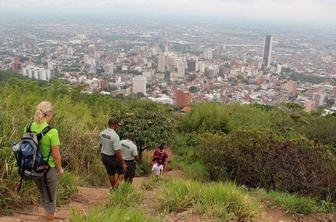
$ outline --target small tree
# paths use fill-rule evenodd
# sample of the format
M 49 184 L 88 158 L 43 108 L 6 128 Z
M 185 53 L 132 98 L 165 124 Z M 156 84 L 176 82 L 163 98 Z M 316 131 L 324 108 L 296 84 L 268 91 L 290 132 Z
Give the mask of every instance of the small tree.
M 172 143 L 175 137 L 175 121 L 171 113 L 170 113 L 162 106 L 149 101 L 132 101 L 129 108 L 129 112 L 119 113 L 119 117 L 121 125 L 122 125 L 119 129 L 119 133 L 122 138 L 126 138 L 128 132 L 133 132 L 136 137 L 135 141 L 138 148 L 140 161 L 142 161 L 142 154 L 145 150 L 150 148 L 154 148 L 160 144 L 163 143 L 168 145 Z

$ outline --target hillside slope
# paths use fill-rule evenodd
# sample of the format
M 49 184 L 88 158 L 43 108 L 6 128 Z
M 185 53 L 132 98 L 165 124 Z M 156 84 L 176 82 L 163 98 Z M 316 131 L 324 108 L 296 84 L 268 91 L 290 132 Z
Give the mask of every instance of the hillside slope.
M 197 221 L 202 222 L 207 222 L 222 221 L 205 215 L 198 215 L 193 207 L 189 207 L 183 210 L 178 210 L 170 212 L 162 212 L 160 209 L 160 205 L 157 201 L 157 195 L 161 190 L 160 182 L 154 183 L 150 177 L 137 177 L 134 181 L 134 186 L 138 189 L 142 191 L 142 198 L 141 203 L 136 208 L 149 217 L 158 218 L 158 221 L 169 222 L 177 221 L 186 222 L 193 222 Z M 72 212 L 76 211 L 83 217 L 83 221 L 86 221 L 85 216 L 92 210 L 100 206 L 105 206 L 110 200 L 110 196 L 108 187 L 97 187 L 93 188 L 87 187 L 79 187 L 78 192 L 72 199 L 70 203 L 63 205 L 58 208 L 56 221 L 71 221 Z M 305 216 L 300 215 L 290 216 L 284 210 L 279 207 L 270 208 L 263 204 L 260 211 L 253 221 L 266 222 L 289 222 L 304 221 L 311 222 L 320 221 L 322 222 L 333 221 L 332 216 L 321 214 Z M 43 209 L 36 205 L 32 205 L 29 210 L 16 212 L 12 216 L 0 217 L 0 222 L 29 221 L 42 221 Z M 174 170 L 167 173 L 166 176 L 166 180 L 171 180 L 184 178 L 183 172 Z

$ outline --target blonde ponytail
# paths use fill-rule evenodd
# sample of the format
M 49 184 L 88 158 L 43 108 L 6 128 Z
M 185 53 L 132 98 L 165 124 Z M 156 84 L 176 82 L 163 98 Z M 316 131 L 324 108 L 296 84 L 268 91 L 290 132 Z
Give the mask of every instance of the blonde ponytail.
M 35 116 L 34 114 L 34 119 L 36 123 L 41 123 L 43 119 L 44 119 L 48 112 L 54 111 L 53 110 L 53 108 L 50 102 L 46 101 L 41 101 L 43 102 L 39 103 L 36 109 Z

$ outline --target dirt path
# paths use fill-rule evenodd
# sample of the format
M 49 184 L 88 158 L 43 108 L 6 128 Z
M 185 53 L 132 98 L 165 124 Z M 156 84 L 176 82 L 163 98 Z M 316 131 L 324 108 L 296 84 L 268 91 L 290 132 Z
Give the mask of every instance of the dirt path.
M 79 187 L 78 192 L 72 199 L 70 203 L 57 208 L 57 217 L 55 221 L 69 221 L 73 210 L 77 211 L 84 215 L 92 208 L 105 205 L 109 200 L 109 188 L 99 188 Z M 158 188 L 154 188 L 153 190 L 149 190 L 144 193 L 144 200 L 142 201 L 141 208 L 144 212 L 146 214 L 150 216 L 156 215 L 161 218 L 165 222 L 214 222 L 215 220 L 204 218 L 200 218 L 200 216 L 195 214 L 192 209 L 187 210 L 183 212 L 158 215 L 160 206 L 158 204 L 154 199 Z M 319 215 L 300 217 L 291 217 L 286 215 L 284 211 L 278 208 L 274 209 L 272 208 L 264 207 L 259 217 L 256 221 L 261 222 L 333 222 L 327 217 Z M 42 216 L 44 212 L 42 208 L 37 206 L 32 206 L 32 211 L 16 212 L 14 215 L 5 217 L 0 217 L 0 222 L 44 221 Z M 167 173 L 165 176 L 175 178 L 183 178 L 183 172 L 175 170 Z M 139 187 L 146 179 L 146 177 L 138 177 L 134 179 L 134 185 Z
M 57 219 L 54 221 L 68 221 L 71 215 L 72 210 L 75 209 L 84 214 L 88 212 L 88 209 L 94 207 L 98 205 L 103 205 L 107 202 L 109 197 L 108 192 L 109 194 L 109 189 L 105 188 L 97 188 L 79 187 L 78 192 L 71 201 L 71 202 L 58 208 L 56 213 Z M 11 216 L 5 217 L 0 217 L 0 222 L 24 221 L 44 221 L 42 215 L 44 214 L 44 210 L 40 207 L 36 206 L 32 206 L 32 210 L 28 212 L 18 212 Z

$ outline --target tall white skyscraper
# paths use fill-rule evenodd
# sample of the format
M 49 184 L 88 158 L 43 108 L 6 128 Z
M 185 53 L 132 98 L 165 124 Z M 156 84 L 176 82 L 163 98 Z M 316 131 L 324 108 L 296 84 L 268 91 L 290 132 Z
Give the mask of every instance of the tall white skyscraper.
M 92 44 L 88 46 L 88 56 L 91 58 L 96 58 L 96 48 L 94 44 Z
M 162 53 L 159 58 L 158 65 L 158 71 L 161 72 L 165 72 L 166 70 L 166 55 L 163 53 Z
M 203 54 L 204 59 L 211 60 L 212 60 L 213 56 L 213 50 L 210 48 L 208 47 L 204 49 Z
M 184 61 L 182 60 L 177 60 L 177 64 L 178 76 L 179 78 L 183 78 L 185 77 L 185 73 L 186 65 Z
M 144 93 L 142 94 L 146 95 L 146 86 L 147 80 L 146 82 L 146 77 L 142 76 L 137 76 L 133 78 L 132 92 L 135 94 L 140 93 Z
M 271 35 L 267 35 L 265 39 L 264 53 L 263 58 L 263 66 L 264 70 L 265 68 L 269 68 L 271 63 L 272 44 L 273 38 Z

